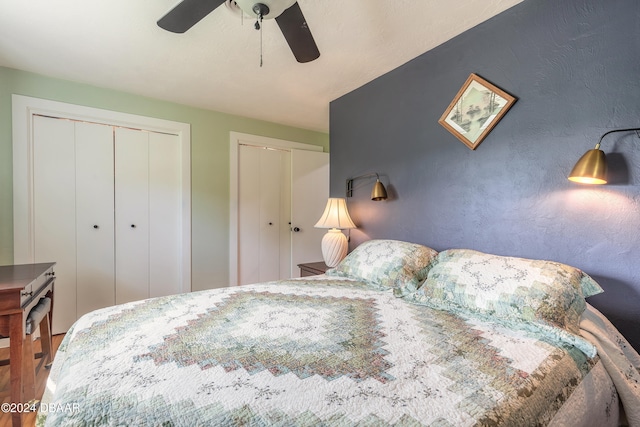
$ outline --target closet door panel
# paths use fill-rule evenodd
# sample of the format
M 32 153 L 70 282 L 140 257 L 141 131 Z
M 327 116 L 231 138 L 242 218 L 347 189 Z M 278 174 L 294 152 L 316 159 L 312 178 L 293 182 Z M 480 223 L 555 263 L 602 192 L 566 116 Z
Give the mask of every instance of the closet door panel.
M 282 151 L 281 154 L 281 164 L 280 169 L 281 173 L 280 196 L 280 228 L 279 232 L 280 248 L 279 246 L 280 254 L 279 279 L 287 279 L 293 277 L 292 274 L 292 237 L 294 233 L 292 230 L 294 226 L 292 222 L 292 196 L 291 192 L 292 168 L 292 156 L 291 152 Z M 293 265 L 295 271 L 299 271 L 298 265 Z
M 181 178 L 181 153 L 178 136 L 155 133 L 149 133 L 149 277 L 150 297 L 170 295 L 181 292 L 181 261 L 182 257 L 181 248 L 182 201 L 181 192 L 182 185 Z
M 238 284 L 244 284 L 262 282 L 288 277 L 290 273 L 289 263 L 291 258 L 290 241 L 290 199 L 289 192 L 291 175 L 290 170 L 290 155 L 287 151 L 240 144 L 238 148 Z
M 277 150 L 270 150 L 262 149 L 260 161 L 260 240 L 259 244 L 260 252 L 260 282 L 280 279 L 280 233 L 281 222 L 280 218 L 282 175 L 281 170 L 282 152 Z
M 260 189 L 259 185 L 260 179 L 260 157 L 261 149 L 240 144 L 238 151 L 238 220 L 239 224 L 238 233 L 238 284 L 242 285 L 252 283 L 260 282 L 260 249 L 259 245 L 260 237 Z
M 77 317 L 81 316 L 89 311 L 113 305 L 115 301 L 114 282 L 114 196 L 113 128 L 110 126 L 90 123 L 78 122 L 75 125 L 76 216 L 77 272 Z
M 116 304 L 124 303 L 149 297 L 149 162 L 149 145 L 148 132 L 121 128 L 117 128 L 115 139 L 115 206 L 116 214 L 115 219 L 116 271 L 115 280 Z
M 33 117 L 33 214 L 34 262 L 57 262 L 55 269 L 57 278 L 55 286 L 56 297 L 54 309 L 52 330 L 54 334 L 66 332 L 76 319 L 76 220 L 74 122 L 70 121 L 38 116 Z

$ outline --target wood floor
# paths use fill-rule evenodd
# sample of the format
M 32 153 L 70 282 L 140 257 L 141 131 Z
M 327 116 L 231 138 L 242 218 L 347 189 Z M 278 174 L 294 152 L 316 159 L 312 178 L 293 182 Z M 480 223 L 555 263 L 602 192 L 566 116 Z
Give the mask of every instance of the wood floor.
M 10 366 L 0 366 L 0 397 L 3 403 L 11 402 L 9 393 L 10 389 Z M 36 379 L 36 399 L 40 399 L 44 391 L 49 371 L 46 369 L 41 369 Z M 31 413 L 23 414 L 23 426 L 28 427 L 32 427 L 35 425 L 36 413 Z M 11 427 L 11 413 L 0 412 L 0 427 Z M 59 335 L 54 335 L 52 344 L 54 357 L 57 350 L 65 334 Z M 0 348 L 0 359 L 8 359 L 8 348 Z M 34 348 L 36 352 L 40 351 L 39 339 L 34 344 Z

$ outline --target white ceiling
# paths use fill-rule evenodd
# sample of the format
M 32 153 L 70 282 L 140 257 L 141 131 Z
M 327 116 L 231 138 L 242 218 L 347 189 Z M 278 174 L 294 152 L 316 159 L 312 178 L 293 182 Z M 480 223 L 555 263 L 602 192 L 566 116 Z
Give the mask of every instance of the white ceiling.
M 309 129 L 327 132 L 329 127 L 329 102 L 355 89 L 521 1 L 517 0 L 298 0 L 321 54 L 320 58 L 304 65 L 296 62 L 275 21 L 266 19 L 263 26 L 263 44 L 264 66 L 260 67 L 260 33 L 253 28 L 253 21 L 236 14 L 222 5 L 184 34 L 178 35 L 160 29 L 155 22 L 176 4 L 177 0 L 0 0 L 0 65 L 188 105 Z

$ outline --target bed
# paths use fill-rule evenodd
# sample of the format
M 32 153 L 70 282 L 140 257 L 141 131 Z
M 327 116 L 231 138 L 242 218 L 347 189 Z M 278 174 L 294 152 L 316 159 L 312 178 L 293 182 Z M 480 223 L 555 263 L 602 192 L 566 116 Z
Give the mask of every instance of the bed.
M 579 270 L 558 263 L 503 257 L 467 250 L 435 251 L 422 245 L 388 240 L 372 240 L 356 248 L 339 266 L 324 275 L 148 299 L 98 310 L 81 317 L 67 333 L 55 357 L 36 423 L 41 426 L 127 425 L 146 426 L 270 426 L 367 426 L 584 425 L 617 426 L 626 418 L 636 426 L 640 399 L 640 357 L 605 318 L 583 299 L 602 290 L 590 277 Z

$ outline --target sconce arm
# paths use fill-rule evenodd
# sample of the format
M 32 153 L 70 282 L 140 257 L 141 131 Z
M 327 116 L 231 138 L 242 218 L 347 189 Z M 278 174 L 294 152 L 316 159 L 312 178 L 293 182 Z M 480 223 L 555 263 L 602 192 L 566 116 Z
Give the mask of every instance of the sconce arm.
M 365 178 L 375 176 L 379 181 L 379 174 L 377 173 L 370 173 L 368 174 L 360 175 L 346 180 L 346 197 L 351 197 L 353 196 L 353 192 L 354 186 L 353 182 L 357 179 Z
M 621 129 L 611 130 L 603 134 L 600 138 L 598 142 L 595 147 L 595 149 L 600 149 L 600 147 L 601 143 L 605 136 L 612 133 L 621 132 L 628 132 L 635 131 L 639 139 L 640 137 L 640 128 L 628 128 L 626 129 Z

